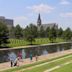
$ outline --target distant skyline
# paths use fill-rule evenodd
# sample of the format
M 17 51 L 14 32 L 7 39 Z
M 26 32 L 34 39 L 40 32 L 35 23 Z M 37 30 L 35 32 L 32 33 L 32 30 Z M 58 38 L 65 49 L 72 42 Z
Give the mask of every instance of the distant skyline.
M 42 22 L 43 24 L 48 23 L 57 23 L 59 27 L 63 27 L 61 28 L 66 29 L 68 27 L 70 27 L 72 30 L 72 0 L 0 0 L 0 16 L 5 16 L 7 18 L 13 19 L 14 21 L 14 25 L 15 27 L 18 23 L 21 27 L 25 27 L 31 23 L 34 23 L 36 25 L 39 12 L 41 15 Z

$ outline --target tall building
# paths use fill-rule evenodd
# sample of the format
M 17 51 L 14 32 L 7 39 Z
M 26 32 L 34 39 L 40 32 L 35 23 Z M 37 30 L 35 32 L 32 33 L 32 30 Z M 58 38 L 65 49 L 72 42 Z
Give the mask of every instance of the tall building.
M 51 28 L 55 27 L 53 28 L 58 29 L 58 24 L 54 23 L 42 24 L 42 22 L 40 14 L 38 15 L 37 26 L 39 31 L 41 26 L 42 26 L 45 31 L 48 27 Z
M 7 25 L 7 26 L 10 30 L 13 26 L 13 20 L 11 19 L 6 19 L 5 17 L 1 16 L 0 17 L 0 22 L 1 22 Z
M 0 22 L 4 23 L 4 25 L 5 23 L 9 30 L 9 37 L 11 38 L 15 37 L 12 35 L 14 34 L 12 30 L 13 26 L 13 20 L 11 19 L 6 19 L 5 17 L 1 16 L 0 17 Z

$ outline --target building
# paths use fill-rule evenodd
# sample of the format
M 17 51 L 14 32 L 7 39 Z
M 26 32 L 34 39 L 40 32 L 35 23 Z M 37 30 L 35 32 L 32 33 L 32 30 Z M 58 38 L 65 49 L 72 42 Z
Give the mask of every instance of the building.
M 45 31 L 49 26 L 49 28 L 53 28 L 54 27 L 56 29 L 58 29 L 58 24 L 54 23 L 42 24 L 42 19 L 41 21 L 40 13 L 38 17 L 37 24 L 38 30 L 40 30 L 41 25 Z
M 6 19 L 5 17 L 1 16 L 0 17 L 0 22 L 1 22 L 7 25 L 7 26 L 10 30 L 13 26 L 13 20 L 11 19 Z
M 0 22 L 4 23 L 4 25 L 5 23 L 9 30 L 9 37 L 12 38 L 13 38 L 13 32 L 11 30 L 13 27 L 13 20 L 11 19 L 6 19 L 5 17 L 1 16 L 0 17 Z

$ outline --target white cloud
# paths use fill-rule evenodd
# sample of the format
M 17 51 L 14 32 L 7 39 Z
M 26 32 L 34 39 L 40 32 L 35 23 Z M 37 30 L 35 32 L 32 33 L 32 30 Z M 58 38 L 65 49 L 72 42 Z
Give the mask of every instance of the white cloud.
M 21 26 L 25 26 L 23 25 L 25 21 L 26 22 L 28 19 L 28 18 L 24 16 L 21 16 L 13 18 L 14 19 L 14 23 L 15 25 L 20 24 Z
M 65 5 L 69 5 L 71 3 L 67 0 L 61 0 L 60 4 Z
M 23 16 L 18 16 L 20 17 L 16 17 L 13 19 L 18 20 L 27 20 L 27 17 Z
M 50 6 L 46 4 L 39 4 L 41 5 L 36 5 L 27 7 L 27 8 L 32 10 L 33 12 L 40 13 L 50 13 L 53 9 L 54 11 L 54 7 Z
M 60 16 L 63 17 L 72 17 L 72 12 L 67 12 L 69 13 L 61 13 Z

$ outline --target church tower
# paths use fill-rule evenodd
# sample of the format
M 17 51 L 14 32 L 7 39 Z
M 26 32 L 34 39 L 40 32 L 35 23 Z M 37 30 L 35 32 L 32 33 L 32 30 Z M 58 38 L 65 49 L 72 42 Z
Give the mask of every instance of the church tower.
M 38 26 L 41 26 L 41 22 L 42 24 L 40 14 L 39 12 L 37 23 Z
M 40 14 L 40 12 L 38 16 L 37 25 L 38 31 L 40 31 L 42 24 Z

